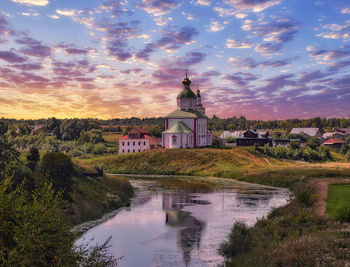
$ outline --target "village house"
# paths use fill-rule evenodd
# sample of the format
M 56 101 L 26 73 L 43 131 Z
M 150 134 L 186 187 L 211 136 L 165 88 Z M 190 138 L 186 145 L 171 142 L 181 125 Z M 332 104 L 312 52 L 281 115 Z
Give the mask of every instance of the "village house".
M 208 119 L 205 115 L 205 109 L 201 102 L 200 90 L 197 88 L 196 94 L 190 89 L 191 80 L 186 76 L 182 82 L 183 86 L 183 90 L 177 95 L 177 110 L 169 114 L 165 118 L 165 131 L 162 132 L 162 148 L 192 148 L 208 146 L 212 144 L 212 135 L 208 130 Z
M 335 148 L 341 148 L 341 147 L 345 142 L 344 140 L 340 139 L 334 139 L 332 138 L 328 140 L 323 143 L 324 146 L 327 146 Z
M 319 128 L 293 128 L 290 132 L 290 134 L 305 134 L 311 137 L 317 137 L 321 138 L 322 136 L 322 134 Z
M 150 134 L 147 130 L 143 129 L 139 128 L 141 129 L 134 129 L 128 132 L 128 135 L 124 136 L 119 139 L 119 154 L 142 152 L 149 151 L 160 147 L 160 138 L 155 137 Z
M 243 133 L 243 137 L 241 138 L 236 138 L 236 145 L 239 146 L 252 146 L 256 144 L 260 146 L 263 146 L 267 144 L 270 146 L 272 146 L 272 138 L 269 138 L 269 133 L 268 131 L 264 131 L 258 132 L 254 130 L 248 130 Z

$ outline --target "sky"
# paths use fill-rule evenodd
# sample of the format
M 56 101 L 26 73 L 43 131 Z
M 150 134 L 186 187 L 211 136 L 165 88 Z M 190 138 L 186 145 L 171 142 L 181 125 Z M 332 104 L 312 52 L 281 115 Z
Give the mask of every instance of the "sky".
M 0 117 L 29 119 L 54 117 L 63 118 L 92 118 L 159 117 L 164 116 L 176 109 L 176 96 L 182 89 L 181 83 L 187 69 L 192 90 L 200 89 L 203 103 L 208 116 L 216 115 L 222 118 L 244 116 L 249 119 L 271 120 L 276 119 L 322 117 L 350 117 L 350 0 L 186 0 L 1 0 L 0 11 Z

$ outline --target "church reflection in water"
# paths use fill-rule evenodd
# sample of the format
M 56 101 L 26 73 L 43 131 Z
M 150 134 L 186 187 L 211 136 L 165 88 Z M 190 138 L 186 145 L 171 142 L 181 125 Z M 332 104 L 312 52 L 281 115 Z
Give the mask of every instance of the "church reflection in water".
M 167 193 L 163 193 L 162 203 L 162 207 L 166 214 L 165 217 L 165 224 L 169 226 L 177 229 L 177 243 L 178 247 L 182 250 L 184 263 L 186 266 L 190 263 L 192 250 L 195 248 L 200 249 L 201 236 L 203 231 L 205 227 L 205 222 L 199 220 L 194 217 L 188 212 L 180 210 L 187 206 L 194 205 L 202 205 L 211 204 L 207 201 L 203 200 L 197 200 L 195 197 L 188 194 Z

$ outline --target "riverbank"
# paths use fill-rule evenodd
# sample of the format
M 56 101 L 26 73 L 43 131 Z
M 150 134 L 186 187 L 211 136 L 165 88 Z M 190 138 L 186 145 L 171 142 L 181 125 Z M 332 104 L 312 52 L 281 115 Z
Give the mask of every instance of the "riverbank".
M 313 163 L 282 161 L 266 157 L 259 157 L 243 150 L 237 149 L 228 150 L 208 149 L 188 150 L 158 151 L 125 155 L 115 155 L 111 157 L 99 157 L 79 160 L 80 164 L 99 166 L 112 173 L 161 174 L 169 174 L 188 175 L 188 182 L 193 175 L 232 178 L 242 181 L 266 185 L 288 188 L 295 193 L 295 198 L 287 206 L 274 210 L 265 218 L 259 220 L 257 224 L 246 232 L 249 245 L 243 249 L 232 247 L 226 256 L 228 260 L 228 266 L 345 266 L 350 263 L 350 237 L 349 225 L 345 223 L 340 223 L 320 212 L 320 204 L 325 210 L 325 193 L 328 189 L 328 184 L 338 180 L 350 178 L 350 164 L 337 162 Z M 240 244 L 242 240 L 236 241 L 234 235 L 227 240 L 233 244 Z M 171 184 L 176 180 L 165 182 Z M 327 181 L 326 187 L 321 184 Z
M 103 215 L 126 205 L 130 202 L 130 198 L 133 194 L 133 189 L 129 181 L 124 177 L 115 177 L 98 174 L 95 170 L 76 167 L 76 171 L 73 180 L 72 191 L 70 192 L 71 202 L 67 209 L 64 210 L 64 215 L 71 224 L 76 225 L 85 222 L 101 218 Z

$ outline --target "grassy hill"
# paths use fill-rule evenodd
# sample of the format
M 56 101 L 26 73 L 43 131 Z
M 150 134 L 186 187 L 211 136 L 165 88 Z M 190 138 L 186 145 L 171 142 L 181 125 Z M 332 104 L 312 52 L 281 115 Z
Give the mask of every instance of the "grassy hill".
M 84 159 L 76 159 L 80 165 L 97 166 L 102 167 L 107 173 L 154 174 L 170 174 L 187 175 L 210 176 L 233 178 L 240 180 L 278 186 L 289 186 L 303 176 L 314 177 L 341 177 L 350 176 L 350 164 L 343 163 L 341 166 L 333 163 L 314 164 L 302 162 L 288 161 L 279 160 L 263 156 L 255 155 L 242 148 L 223 149 L 206 148 L 200 149 L 158 150 L 147 152 L 118 155 L 112 155 L 96 157 Z

